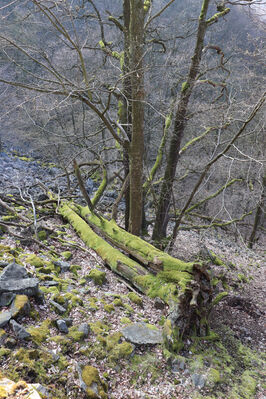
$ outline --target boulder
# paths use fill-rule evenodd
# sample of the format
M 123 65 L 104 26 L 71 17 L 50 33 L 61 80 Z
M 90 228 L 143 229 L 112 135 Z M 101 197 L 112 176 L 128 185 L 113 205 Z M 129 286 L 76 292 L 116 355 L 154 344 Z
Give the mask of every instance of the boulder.
M 28 274 L 25 268 L 20 265 L 19 265 L 14 262 L 4 268 L 4 269 L 0 274 L 0 281 L 7 280 L 17 280 L 24 279 L 28 277 Z
M 129 325 L 122 329 L 122 333 L 125 339 L 129 341 L 134 344 L 155 344 L 162 343 L 163 341 L 162 332 L 156 327 L 155 326 L 144 323 L 134 323 L 130 325 Z

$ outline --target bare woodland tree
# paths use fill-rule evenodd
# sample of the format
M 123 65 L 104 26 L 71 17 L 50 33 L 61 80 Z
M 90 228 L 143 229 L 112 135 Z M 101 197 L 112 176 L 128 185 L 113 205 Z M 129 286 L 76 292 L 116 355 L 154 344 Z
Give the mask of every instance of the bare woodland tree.
M 230 10 L 227 6 L 248 4 L 243 1 L 220 2 L 217 7 L 209 0 L 203 0 L 197 23 L 193 22 L 186 34 L 176 34 L 181 44 L 188 37 L 195 41 L 194 50 L 180 65 L 180 71 L 170 65 L 173 60 L 172 50 L 168 48 L 168 41 L 173 44 L 177 39 L 168 39 L 164 29 L 160 29 L 157 25 L 166 23 L 175 1 L 171 0 L 166 3 L 137 0 L 124 0 L 122 10 L 119 2 L 113 2 L 111 11 L 91 0 L 86 3 L 80 1 L 72 2 L 31 0 L 30 2 L 11 2 L 2 7 L 1 39 L 2 59 L 0 80 L 4 91 L 8 85 L 17 89 L 17 96 L 32 92 L 32 97 L 21 100 L 20 105 L 38 126 L 44 141 L 58 145 L 60 155 L 62 142 L 74 152 L 72 159 L 77 158 L 97 161 L 94 166 L 99 167 L 105 158 L 105 169 L 110 167 L 120 181 L 126 198 L 125 226 L 134 234 L 140 235 L 143 216 L 143 200 L 147 201 L 151 198 L 156 211 L 153 240 L 161 240 L 166 237 L 168 224 L 171 217 L 175 220 L 174 238 L 187 216 L 206 222 L 203 226 L 226 226 L 242 220 L 257 208 L 255 203 L 235 217 L 225 220 L 212 215 L 197 212 L 218 196 L 222 196 L 242 179 L 230 176 L 233 168 L 228 169 L 229 179 L 219 182 L 215 192 L 208 190 L 202 198 L 197 197 L 209 183 L 213 167 L 221 168 L 222 162 L 231 165 L 240 153 L 243 161 L 253 162 L 260 174 L 262 159 L 256 155 L 249 156 L 238 140 L 245 135 L 259 137 L 263 128 L 258 116 L 265 100 L 265 93 L 259 88 L 254 88 L 254 100 L 244 108 L 242 100 L 235 100 L 226 83 L 229 78 L 228 60 L 221 46 L 209 42 L 211 33 L 218 21 L 220 26 Z M 149 64 L 149 58 L 157 57 L 163 65 L 158 72 L 161 79 L 168 66 L 174 78 L 159 84 L 161 92 L 166 88 L 174 94 L 162 100 L 154 95 L 156 84 L 149 88 L 145 81 L 145 75 L 149 77 L 157 67 Z M 143 170 L 143 164 L 147 152 L 147 115 L 151 109 L 154 123 L 158 117 L 158 126 L 151 145 L 159 150 Z M 29 35 L 28 20 L 32 23 L 35 33 L 34 39 Z M 187 228 L 200 228 L 200 224 L 187 222 Z M 194 154 L 184 164 L 180 163 L 190 151 Z M 180 195 L 184 190 L 185 179 L 189 181 L 184 198 Z M 206 156 L 195 157 L 198 147 Z M 61 131 L 60 135 L 54 128 L 56 119 Z M 39 109 L 50 110 L 40 117 Z M 33 103 L 37 109 L 33 117 L 32 110 Z M 185 65 L 192 55 L 189 69 Z M 20 32 L 28 32 L 23 39 Z M 46 32 L 46 46 L 42 35 Z M 198 99 L 200 95 L 204 99 L 201 104 Z M 198 134 L 199 125 L 204 129 Z M 262 3 L 253 1 L 249 4 Z M 206 142 L 209 137 L 216 137 Z

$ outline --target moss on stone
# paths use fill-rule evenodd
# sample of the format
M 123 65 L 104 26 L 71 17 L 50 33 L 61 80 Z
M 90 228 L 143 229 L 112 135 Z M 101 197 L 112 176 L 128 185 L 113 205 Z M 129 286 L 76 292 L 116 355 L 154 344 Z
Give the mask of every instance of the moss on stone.
M 82 371 L 82 379 L 86 385 L 87 387 L 86 392 L 88 396 L 88 399 L 107 399 L 106 388 L 107 388 L 105 384 L 101 381 L 98 371 L 95 367 L 89 366 L 85 366 Z
M 95 335 L 103 334 L 107 334 L 107 333 L 110 329 L 110 327 L 109 326 L 105 324 L 100 321 L 95 321 L 97 322 L 91 323 L 89 324 L 92 331 Z
M 98 310 L 98 306 L 96 304 L 98 300 L 96 299 L 98 298 L 93 297 L 89 297 L 88 300 L 89 301 L 88 310 L 92 311 L 93 312 L 94 312 Z
M 140 306 L 144 305 L 143 304 L 143 301 L 141 297 L 137 294 L 135 292 L 131 292 L 128 294 L 128 298 L 134 303 Z
M 123 307 L 124 305 L 121 299 L 122 298 L 115 298 L 113 302 L 113 305 L 117 307 Z
M 106 281 L 106 273 L 101 271 L 97 269 L 93 269 L 89 271 L 88 278 L 93 280 L 96 285 L 98 285 L 102 286 Z
M 72 253 L 69 251 L 65 251 L 61 253 L 62 257 L 66 260 L 70 260 L 72 257 Z
M 210 368 L 208 374 L 208 379 L 210 383 L 215 384 L 220 383 L 221 381 L 221 377 L 220 373 L 217 369 L 213 368 Z
M 49 287 L 43 286 L 41 286 L 39 287 L 41 291 L 45 294 L 51 294 L 58 295 L 59 293 L 59 291 L 57 287 L 55 286 Z
M 40 326 L 41 327 L 28 327 L 27 330 L 31 335 L 31 339 L 37 344 L 39 345 L 43 342 L 48 339 L 50 335 L 50 331 L 49 328 L 51 324 L 51 320 L 47 319 L 45 320 L 44 320 Z
M 15 299 L 12 304 L 12 317 L 17 317 L 18 315 L 22 315 L 29 312 L 30 308 L 30 303 L 28 297 L 25 295 L 16 295 Z
M 110 353 L 108 357 L 110 362 L 114 362 L 117 361 L 121 359 L 125 359 L 130 357 L 134 350 L 134 348 L 132 344 L 128 342 L 123 342 L 114 346 Z
M 113 304 L 105 304 L 104 306 L 104 310 L 109 313 L 113 313 L 111 312 L 115 311 L 115 308 Z
M 26 259 L 25 259 L 27 263 L 28 263 L 33 266 L 37 268 L 39 268 L 43 266 L 44 266 L 45 261 L 36 255 L 35 254 L 32 254 L 28 255 Z
M 69 328 L 69 332 L 68 332 L 67 336 L 71 338 L 76 342 L 78 342 L 84 339 L 84 332 L 77 330 L 79 329 L 75 326 L 73 326 Z

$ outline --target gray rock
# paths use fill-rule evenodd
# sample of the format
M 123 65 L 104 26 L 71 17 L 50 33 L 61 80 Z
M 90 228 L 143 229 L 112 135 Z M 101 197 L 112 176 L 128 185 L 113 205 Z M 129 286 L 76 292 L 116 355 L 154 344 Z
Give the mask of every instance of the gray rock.
M 39 286 L 38 288 L 39 280 L 36 278 L 24 278 L 20 280 L 6 280 L 0 281 L 0 294 L 4 293 L 5 292 L 9 292 L 17 294 L 24 294 L 28 296 L 38 296 L 39 294 Z
M 7 292 L 9 293 L 2 293 L 0 296 L 0 307 L 4 307 L 9 306 L 15 297 L 15 294 L 11 293 Z
M 14 320 L 11 320 L 10 323 L 11 326 L 17 337 L 17 338 L 22 339 L 26 339 L 30 337 L 31 335 L 25 328 Z
M 61 319 L 57 320 L 56 319 L 56 323 L 57 327 L 60 332 L 65 333 L 67 334 L 69 331 L 66 323 L 65 320 Z
M 53 261 L 54 265 L 60 267 L 60 271 L 63 273 L 66 272 L 70 270 L 70 266 L 69 262 L 63 261 L 54 261 L 54 263 Z
M 28 277 L 28 274 L 25 268 L 20 265 L 19 265 L 14 262 L 5 267 L 1 274 L 0 275 L 0 281 L 7 280 L 17 280 L 24 279 Z
M 62 306 L 56 302 L 52 300 L 49 301 L 52 306 L 54 307 L 57 312 L 61 314 L 65 313 L 67 309 Z
M 7 311 L 4 311 L 0 313 L 0 328 L 4 327 L 10 320 L 11 320 L 12 316 L 11 312 Z
M 204 375 L 198 374 L 193 374 L 191 377 L 192 381 L 196 387 L 198 387 L 200 389 L 204 387 L 206 383 L 206 377 Z
M 125 339 L 129 341 L 134 344 L 155 344 L 162 343 L 162 341 L 163 343 L 162 332 L 155 327 L 151 327 L 144 323 L 134 323 L 122 329 L 122 333 Z
M 82 332 L 84 335 L 84 337 L 87 337 L 89 335 L 90 329 L 90 325 L 89 327 L 88 323 L 85 322 L 81 324 L 80 325 L 78 328 L 78 331 Z
M 180 371 L 184 371 L 186 367 L 186 360 L 185 358 L 181 356 L 178 356 L 173 359 L 171 359 L 170 365 L 173 373 L 176 373 Z

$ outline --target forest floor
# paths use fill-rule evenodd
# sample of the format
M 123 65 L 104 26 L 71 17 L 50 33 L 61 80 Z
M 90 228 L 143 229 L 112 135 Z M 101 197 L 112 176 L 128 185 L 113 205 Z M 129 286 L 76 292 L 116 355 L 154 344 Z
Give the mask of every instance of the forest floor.
M 201 398 L 256 399 L 265 399 L 266 393 L 263 389 L 263 352 L 265 344 L 265 309 L 264 305 L 265 267 L 262 244 L 251 250 L 235 242 L 228 236 L 212 232 L 201 234 L 192 231 L 179 233 L 173 255 L 187 261 L 196 259 L 204 247 L 213 252 L 220 258 L 211 264 L 213 277 L 217 279 L 217 291 L 226 290 L 230 294 L 212 310 L 210 325 L 217 337 L 212 340 L 186 340 L 184 349 L 177 355 L 171 355 L 165 351 L 162 345 L 136 345 L 130 353 L 123 353 L 121 345 L 123 339 L 119 333 L 126 325 L 135 322 L 149 323 L 161 329 L 168 312 L 167 308 L 155 309 L 154 300 L 135 292 L 129 284 L 111 272 L 94 252 L 84 246 L 71 227 L 58 218 L 50 217 L 45 223 L 54 232 L 42 242 L 62 256 L 57 259 L 63 260 L 67 250 L 70 269 L 64 273 L 54 270 L 48 275 L 44 267 L 38 268 L 30 260 L 32 255 L 37 256 L 47 266 L 54 258 L 50 251 L 33 242 L 22 248 L 18 240 L 7 232 L 2 235 L 0 243 L 0 262 L 19 262 L 31 273 L 40 279 L 40 288 L 44 292 L 45 302 L 41 305 L 31 299 L 31 313 L 17 320 L 27 329 L 36 328 L 31 340 L 23 342 L 17 339 L 9 324 L 4 328 L 12 345 L 1 344 L 0 353 L 0 366 L 2 374 L 16 381 L 22 379 L 29 383 L 40 383 L 46 388 L 50 398 L 88 398 L 80 386 L 76 364 L 95 366 L 108 389 L 108 399 L 197 399 Z M 101 285 L 88 278 L 89 272 L 95 269 L 105 272 L 106 281 Z M 55 321 L 59 319 L 68 320 L 72 326 L 66 334 L 59 332 Z M 87 338 L 75 333 L 79 324 L 87 322 L 91 330 Z M 67 312 L 60 317 L 50 302 L 51 298 L 67 307 Z M 54 361 L 44 361 L 43 353 L 52 353 Z M 54 281 L 59 285 L 47 288 L 46 281 Z M 37 352 L 37 359 L 31 358 L 31 354 Z M 131 296 L 132 291 L 138 296 Z

